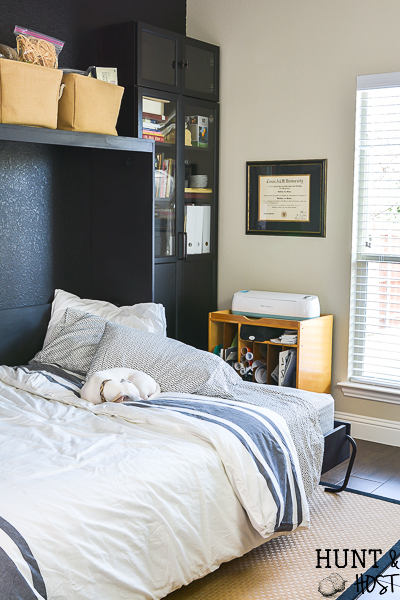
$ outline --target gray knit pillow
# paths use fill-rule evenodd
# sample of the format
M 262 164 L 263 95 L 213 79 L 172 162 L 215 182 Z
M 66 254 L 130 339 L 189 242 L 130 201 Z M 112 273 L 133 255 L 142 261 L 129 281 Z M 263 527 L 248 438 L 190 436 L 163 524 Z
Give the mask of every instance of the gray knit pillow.
M 92 361 L 99 343 L 104 332 L 107 321 L 103 318 L 74 309 L 67 308 L 62 318 L 53 331 L 48 343 L 30 362 L 37 362 L 49 364 L 56 364 L 65 369 L 86 374 Z
M 104 334 L 88 371 L 87 378 L 97 371 L 118 367 L 126 367 L 143 371 L 155 379 L 160 386 L 162 391 L 188 393 L 225 397 L 230 396 L 231 387 L 241 380 L 240 376 L 224 361 L 214 354 L 191 347 L 180 342 L 160 335 L 130 328 L 113 323 L 107 322 Z

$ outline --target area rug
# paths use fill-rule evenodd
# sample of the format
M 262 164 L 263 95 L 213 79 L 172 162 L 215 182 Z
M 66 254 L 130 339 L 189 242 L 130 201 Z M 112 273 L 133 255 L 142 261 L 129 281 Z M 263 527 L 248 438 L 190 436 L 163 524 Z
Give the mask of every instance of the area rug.
M 371 599 L 384 597 L 391 600 L 400 599 L 400 544 L 400 502 L 388 500 L 360 492 L 347 491 L 339 494 L 326 493 L 320 485 L 310 500 L 311 528 L 273 539 L 240 558 L 224 564 L 214 572 L 168 595 L 166 600 L 320 600 L 324 598 L 352 600 L 358 597 Z M 389 571 L 381 572 L 389 566 Z

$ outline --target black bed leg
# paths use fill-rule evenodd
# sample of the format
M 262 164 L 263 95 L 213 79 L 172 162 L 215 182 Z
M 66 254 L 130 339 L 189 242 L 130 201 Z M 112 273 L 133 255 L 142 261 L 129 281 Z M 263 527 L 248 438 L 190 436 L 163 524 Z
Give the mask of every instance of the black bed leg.
M 343 483 L 340 487 L 336 487 L 334 488 L 330 487 L 326 487 L 324 491 L 332 493 L 338 493 L 345 490 L 349 480 L 353 466 L 354 462 L 356 456 L 357 448 L 356 444 L 354 440 L 351 436 L 347 434 L 346 438 L 350 443 L 352 447 L 352 452 L 346 473 Z

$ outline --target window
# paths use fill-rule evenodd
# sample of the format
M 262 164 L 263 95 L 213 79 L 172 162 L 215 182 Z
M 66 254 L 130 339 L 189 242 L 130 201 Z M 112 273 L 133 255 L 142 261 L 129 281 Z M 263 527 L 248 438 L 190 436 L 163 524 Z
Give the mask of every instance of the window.
M 355 158 L 352 282 L 350 329 L 349 375 L 351 382 L 398 388 L 400 393 L 400 73 L 357 77 L 356 147 Z

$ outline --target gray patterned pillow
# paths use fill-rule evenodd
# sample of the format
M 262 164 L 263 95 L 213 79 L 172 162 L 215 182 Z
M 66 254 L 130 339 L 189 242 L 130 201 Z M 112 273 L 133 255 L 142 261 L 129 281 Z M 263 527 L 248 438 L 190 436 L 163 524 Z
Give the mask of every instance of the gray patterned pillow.
M 58 365 L 65 369 L 86 374 L 92 361 L 99 343 L 104 332 L 107 321 L 103 318 L 74 309 L 67 308 L 62 318 L 53 331 L 46 346 L 39 352 L 35 356 L 30 362 L 53 363 Z
M 188 393 L 215 396 L 230 397 L 232 386 L 241 381 L 240 376 L 224 361 L 219 357 L 206 351 L 202 351 L 172 339 L 153 333 L 137 330 L 113 323 L 107 322 L 104 334 L 88 371 L 87 378 L 97 371 L 117 367 L 127 367 L 143 371 L 155 379 L 160 386 L 162 391 Z

